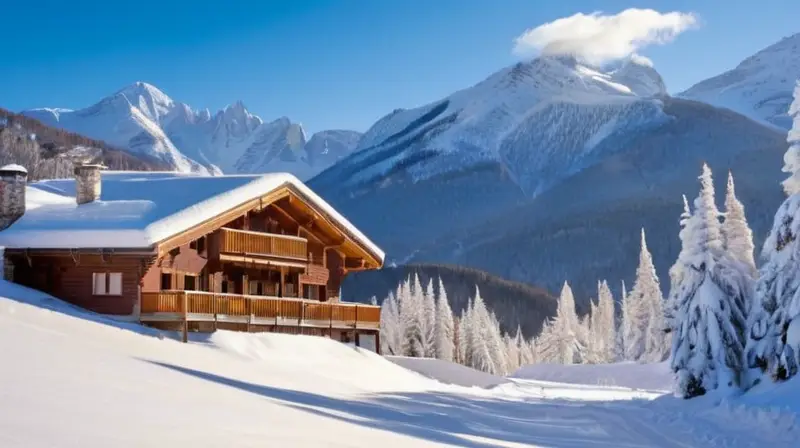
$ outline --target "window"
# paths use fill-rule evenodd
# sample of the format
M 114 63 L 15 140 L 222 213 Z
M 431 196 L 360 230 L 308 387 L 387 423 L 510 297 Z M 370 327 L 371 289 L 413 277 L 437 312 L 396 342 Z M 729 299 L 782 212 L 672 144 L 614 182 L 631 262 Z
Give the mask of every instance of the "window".
M 184 279 L 184 290 L 191 291 L 197 290 L 196 286 L 197 282 L 197 277 L 192 275 L 186 275 Z
M 321 288 L 317 285 L 305 285 L 303 286 L 304 292 L 304 298 L 306 298 L 312 300 L 319 300 L 319 288 Z
M 229 292 L 229 288 L 228 281 L 222 281 L 221 284 L 221 292 L 223 293 L 227 293 Z
M 122 295 L 122 273 L 93 273 L 93 295 L 112 295 L 117 296 Z
M 172 275 L 169 273 L 162 273 L 161 276 L 161 290 L 171 290 L 172 288 Z

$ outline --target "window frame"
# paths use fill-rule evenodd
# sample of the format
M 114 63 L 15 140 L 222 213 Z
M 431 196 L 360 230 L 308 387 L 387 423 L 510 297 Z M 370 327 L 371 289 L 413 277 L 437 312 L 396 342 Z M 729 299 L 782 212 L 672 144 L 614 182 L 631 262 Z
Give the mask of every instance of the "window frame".
M 120 297 L 124 295 L 124 290 L 123 273 L 118 271 L 105 271 L 101 272 L 92 272 L 92 295 L 102 297 Z M 119 280 L 118 287 L 118 292 L 112 292 L 112 276 L 117 276 Z M 102 290 L 99 290 L 98 285 L 100 284 L 99 277 L 102 277 Z

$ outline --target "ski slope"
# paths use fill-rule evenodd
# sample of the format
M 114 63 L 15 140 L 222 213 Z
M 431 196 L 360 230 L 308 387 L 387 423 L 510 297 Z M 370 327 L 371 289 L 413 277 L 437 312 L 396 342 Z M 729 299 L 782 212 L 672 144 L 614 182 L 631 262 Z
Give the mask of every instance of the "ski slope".
M 759 395 L 766 402 L 756 408 L 733 402 L 716 404 L 713 399 L 685 401 L 622 388 L 562 384 L 516 379 L 491 388 L 446 385 L 396 365 L 380 356 L 323 338 L 267 334 L 260 335 L 220 332 L 182 344 L 156 331 L 87 314 L 37 292 L 0 282 L 0 297 L 0 311 L 0 447 L 131 447 L 154 446 L 233 447 L 410 447 L 433 446 L 488 447 L 606 447 L 793 446 L 799 436 L 791 410 L 767 411 L 771 390 Z

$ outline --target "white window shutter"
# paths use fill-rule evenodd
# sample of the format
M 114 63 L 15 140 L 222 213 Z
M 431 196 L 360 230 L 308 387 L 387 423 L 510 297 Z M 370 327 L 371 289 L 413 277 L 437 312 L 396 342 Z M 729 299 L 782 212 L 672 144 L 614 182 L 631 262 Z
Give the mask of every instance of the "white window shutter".
M 93 273 L 93 295 L 104 295 L 107 293 L 106 288 L 106 273 Z
M 109 273 L 109 286 L 108 295 L 122 295 L 122 273 Z

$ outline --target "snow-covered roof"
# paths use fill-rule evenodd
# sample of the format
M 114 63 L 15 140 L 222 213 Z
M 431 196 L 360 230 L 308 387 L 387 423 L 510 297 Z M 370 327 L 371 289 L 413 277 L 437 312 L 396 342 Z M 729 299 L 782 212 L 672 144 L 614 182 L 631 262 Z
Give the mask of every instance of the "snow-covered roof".
M 286 184 L 291 185 L 318 209 L 382 261 L 385 253 L 332 207 L 293 175 L 286 173 L 274 173 L 259 175 L 202 176 L 194 174 L 171 172 L 122 172 L 102 171 L 101 200 L 80 205 L 75 200 L 75 179 L 46 180 L 29 184 L 26 191 L 26 213 L 7 229 L 0 232 L 0 246 L 11 248 L 147 248 L 158 242 L 192 228 L 237 206 L 265 195 Z

